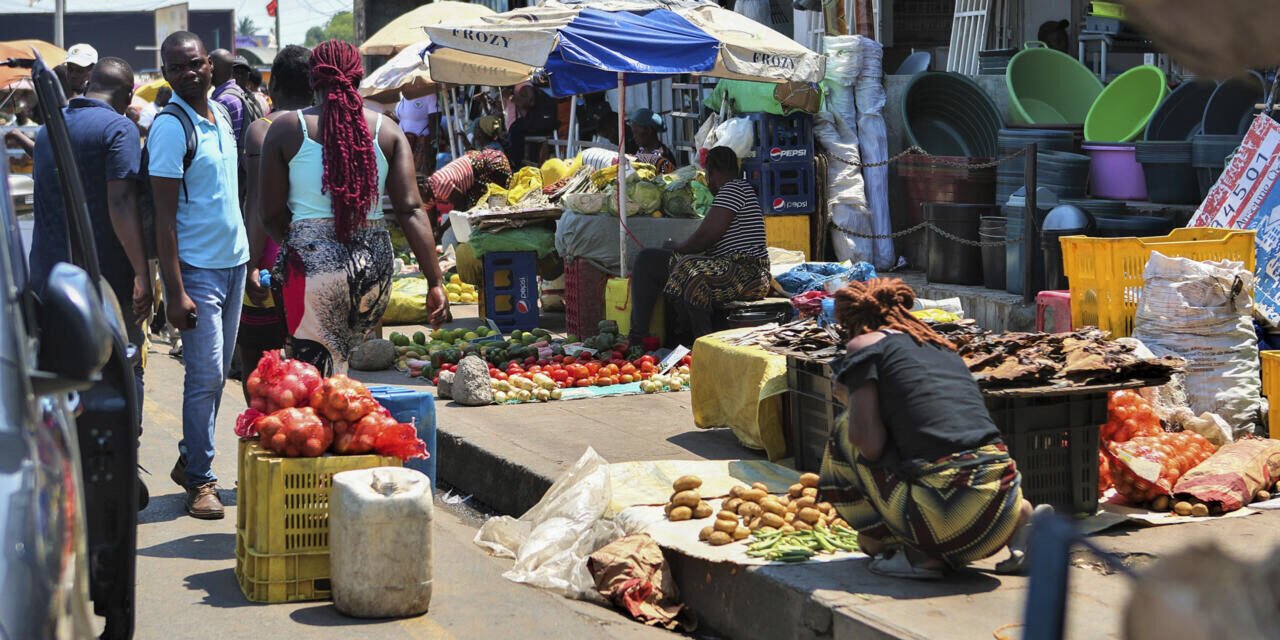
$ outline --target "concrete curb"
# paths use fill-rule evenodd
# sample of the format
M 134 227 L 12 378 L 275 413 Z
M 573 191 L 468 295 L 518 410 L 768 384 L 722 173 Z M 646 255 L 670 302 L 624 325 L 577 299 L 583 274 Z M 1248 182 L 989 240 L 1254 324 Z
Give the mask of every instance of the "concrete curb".
M 685 603 L 698 613 L 700 627 L 733 638 L 756 638 L 774 640 L 829 638 L 915 639 L 919 637 L 882 620 L 829 604 L 760 568 L 746 568 L 724 563 L 714 563 L 669 552 L 667 558 Z M 438 430 L 439 476 L 442 481 L 500 514 L 518 516 L 536 504 L 555 480 L 478 446 L 442 427 Z

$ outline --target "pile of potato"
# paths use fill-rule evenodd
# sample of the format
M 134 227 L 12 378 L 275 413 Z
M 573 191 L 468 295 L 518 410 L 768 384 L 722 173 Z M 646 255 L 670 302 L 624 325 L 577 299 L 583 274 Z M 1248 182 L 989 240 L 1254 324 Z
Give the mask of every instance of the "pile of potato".
M 712 507 L 704 501 L 698 491 L 702 484 L 702 480 L 698 476 L 687 475 L 677 478 L 673 483 L 674 492 L 663 509 L 669 521 L 681 521 L 708 518 L 712 513 Z
M 732 487 L 729 499 L 725 500 L 714 524 L 700 531 L 700 539 L 717 546 L 746 538 L 754 531 L 775 530 L 784 532 L 812 530 L 819 522 L 827 527 L 848 526 L 830 503 L 817 501 L 819 475 L 807 472 L 801 476 L 798 483 L 790 486 L 786 495 L 770 495 L 764 483 L 755 483 L 749 487 L 742 485 Z

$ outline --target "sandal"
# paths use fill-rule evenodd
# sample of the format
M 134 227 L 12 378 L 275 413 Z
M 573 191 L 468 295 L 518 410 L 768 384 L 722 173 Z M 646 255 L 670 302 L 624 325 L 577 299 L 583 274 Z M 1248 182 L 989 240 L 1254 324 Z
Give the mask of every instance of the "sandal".
M 942 570 L 918 567 L 911 564 L 905 553 L 899 552 L 881 556 L 871 560 L 868 565 L 868 569 L 871 573 L 886 577 L 927 581 L 934 581 L 942 579 L 944 575 Z

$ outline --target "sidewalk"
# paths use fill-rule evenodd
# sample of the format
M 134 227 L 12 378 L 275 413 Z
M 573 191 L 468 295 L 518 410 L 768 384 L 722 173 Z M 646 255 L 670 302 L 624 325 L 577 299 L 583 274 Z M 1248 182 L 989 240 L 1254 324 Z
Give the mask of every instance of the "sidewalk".
M 684 598 L 707 627 L 732 638 L 943 638 L 989 640 L 997 628 L 1022 621 L 1028 580 L 989 573 L 994 561 L 981 562 L 973 571 L 933 584 L 879 578 L 867 572 L 864 561 L 755 568 L 716 564 L 667 554 Z M 728 429 L 700 430 L 693 426 L 688 393 L 668 394 L 494 407 L 462 407 L 442 399 L 437 406 L 439 480 L 501 513 L 518 515 L 536 503 L 546 489 L 589 445 L 610 462 L 655 459 L 721 459 L 760 458 L 760 454 L 741 447 Z M 1280 541 L 1280 514 L 1266 513 L 1243 518 L 1159 528 L 1121 527 L 1092 539 L 1105 549 L 1122 555 L 1139 568 L 1160 555 L 1183 549 L 1197 541 L 1215 541 L 1243 557 L 1260 557 Z M 1087 557 L 1079 557 L 1071 570 L 1067 638 L 1119 638 L 1130 582 L 1123 575 L 1103 575 Z M 408 387 L 430 386 L 394 371 L 356 374 L 362 380 Z

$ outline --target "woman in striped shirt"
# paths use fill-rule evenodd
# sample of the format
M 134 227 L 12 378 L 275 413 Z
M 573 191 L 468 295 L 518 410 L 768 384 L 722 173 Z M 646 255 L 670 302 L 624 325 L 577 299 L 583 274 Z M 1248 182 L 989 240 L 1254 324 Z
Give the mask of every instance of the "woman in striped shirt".
M 711 308 L 735 300 L 759 300 L 771 289 L 764 220 L 756 189 L 742 178 L 738 159 L 732 148 L 717 147 L 710 150 L 705 163 L 709 188 L 715 196 L 710 211 L 694 233 L 686 241 L 660 249 L 646 249 L 637 256 L 632 281 L 631 343 L 638 344 L 649 335 L 651 317 L 659 295 L 663 293 L 672 301 L 694 338 L 711 332 Z

